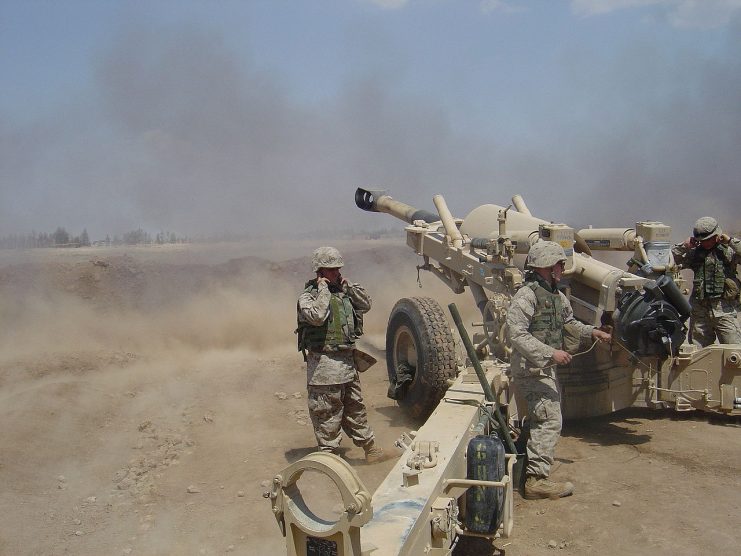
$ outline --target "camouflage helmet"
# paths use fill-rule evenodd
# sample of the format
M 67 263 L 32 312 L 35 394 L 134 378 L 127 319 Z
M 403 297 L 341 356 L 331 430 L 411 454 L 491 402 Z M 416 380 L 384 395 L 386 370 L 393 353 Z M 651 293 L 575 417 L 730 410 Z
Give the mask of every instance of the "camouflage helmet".
M 702 241 L 721 234 L 722 232 L 716 219 L 709 217 L 702 217 L 695 222 L 693 229 L 693 237 L 698 240 Z
M 555 265 L 559 262 L 567 260 L 564 250 L 558 243 L 551 241 L 539 241 L 530 247 L 527 257 L 526 266 L 533 268 L 549 268 Z
M 344 261 L 339 251 L 335 247 L 323 246 L 325 247 L 320 247 L 313 252 L 312 259 L 312 268 L 315 273 L 321 268 L 340 268 L 344 266 Z

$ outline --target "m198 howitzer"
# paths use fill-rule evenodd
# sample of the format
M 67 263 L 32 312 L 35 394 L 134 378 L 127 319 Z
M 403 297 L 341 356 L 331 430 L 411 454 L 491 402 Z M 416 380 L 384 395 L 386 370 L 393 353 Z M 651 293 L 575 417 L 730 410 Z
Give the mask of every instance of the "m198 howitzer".
M 450 307 L 468 355 L 461 353 L 441 306 L 428 296 L 399 299 L 390 314 L 386 338 L 389 396 L 414 417 L 427 419 L 420 429 L 396 441 L 405 452 L 372 497 L 349 465 L 333 455 L 311 454 L 277 474 L 268 497 L 287 542 L 288 554 L 389 555 L 449 555 L 459 536 L 508 536 L 513 529 L 512 501 L 522 457 L 515 446 L 522 423 L 516 391 L 508 377 L 509 346 L 505 319 L 510 299 L 525 280 L 524 257 L 532 244 L 544 238 L 561 244 L 568 258 L 562 284 L 578 319 L 594 326 L 613 327 L 613 342 L 608 346 L 581 346 L 565 331 L 567 349 L 578 354 L 569 366 L 558 367 L 564 417 L 575 418 L 603 415 L 629 406 L 707 411 L 729 415 L 741 415 L 741 345 L 714 345 L 699 349 L 685 342 L 690 307 L 680 289 L 683 282 L 670 252 L 670 227 L 658 222 L 638 222 L 634 228 L 592 228 L 579 230 L 532 216 L 520 195 L 512 197 L 514 208 L 488 204 L 474 208 L 463 220 L 453 217 L 441 195 L 432 198 L 437 212 L 422 211 L 396 200 L 381 191 L 358 189 L 354 197 L 358 207 L 367 211 L 388 213 L 406 222 L 407 244 L 423 259 L 419 269 L 431 272 L 458 294 L 469 288 L 482 318 L 472 343 L 454 308 Z M 302 474 L 309 469 L 329 475 L 340 491 L 344 509 L 338 520 L 322 520 L 311 512 L 296 485 Z M 592 257 L 593 251 L 633 251 L 626 271 Z M 508 421 L 503 427 L 500 410 Z
M 568 256 L 563 285 L 577 319 L 595 326 L 613 326 L 615 339 L 609 348 L 595 350 L 574 359 L 570 366 L 558 369 L 563 389 L 564 416 L 574 418 L 601 415 L 632 406 L 685 410 L 698 409 L 726 414 L 741 414 L 734 404 L 741 386 L 741 345 L 716 345 L 700 349 L 685 343 L 690 306 L 680 289 L 683 282 L 670 250 L 671 227 L 658 222 L 638 222 L 634 228 L 590 228 L 577 231 L 569 226 L 534 217 L 518 194 L 511 199 L 514 208 L 488 204 L 474 208 L 463 220 L 452 217 L 441 195 L 433 198 L 438 214 L 418 210 L 391 198 L 385 192 L 357 189 L 354 202 L 363 210 L 388 213 L 406 222 L 407 243 L 423 260 L 420 268 L 432 272 L 458 294 L 469 289 L 482 316 L 482 338 L 477 347 L 480 356 L 507 361 L 510 350 L 506 334 L 505 317 L 510 298 L 524 282 L 524 256 L 534 242 L 543 239 L 559 242 Z M 439 400 L 441 392 L 429 391 L 426 381 L 414 380 L 428 371 L 416 362 L 420 353 L 411 354 L 412 362 L 406 360 L 405 335 L 394 332 L 394 314 L 392 310 L 386 346 L 390 380 L 396 384 L 401 374 L 403 385 L 397 389 L 400 404 L 418 415 L 432 407 L 417 408 L 418 399 Z M 634 251 L 625 271 L 592 257 L 593 251 Z M 416 389 L 427 390 L 419 395 Z

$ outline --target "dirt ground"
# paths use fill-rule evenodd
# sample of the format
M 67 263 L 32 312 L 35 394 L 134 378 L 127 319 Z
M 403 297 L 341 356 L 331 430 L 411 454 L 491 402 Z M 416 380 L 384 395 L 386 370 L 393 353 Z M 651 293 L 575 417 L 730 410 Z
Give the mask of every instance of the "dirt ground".
M 0 555 L 61 555 L 282 554 L 285 544 L 263 495 L 272 475 L 315 448 L 306 406 L 305 373 L 295 346 L 295 300 L 311 274 L 307 255 L 323 241 L 268 244 L 258 243 L 0 252 Z M 623 554 L 737 554 L 741 543 L 741 431 L 737 422 L 694 415 L 628 410 L 605 417 L 566 424 L 558 450 L 554 476 L 575 481 L 576 495 L 557 501 L 515 501 L 515 530 L 511 539 L 460 542 L 456 555 Z M 417 286 L 416 256 L 400 241 L 333 242 L 347 255 L 344 275 L 367 286 L 375 300 L 361 345 L 382 361 L 362 376 L 370 420 L 382 444 L 390 447 L 400 434 L 414 427 L 386 395 L 386 372 L 383 357 L 386 319 L 395 301 L 403 296 L 430 295 L 445 305 L 454 299 L 468 323 L 475 319 L 470 295 L 455 296 L 428 273 L 421 275 L 423 289 Z M 364 465 L 361 450 L 349 444 L 345 456 L 372 492 L 394 464 Z

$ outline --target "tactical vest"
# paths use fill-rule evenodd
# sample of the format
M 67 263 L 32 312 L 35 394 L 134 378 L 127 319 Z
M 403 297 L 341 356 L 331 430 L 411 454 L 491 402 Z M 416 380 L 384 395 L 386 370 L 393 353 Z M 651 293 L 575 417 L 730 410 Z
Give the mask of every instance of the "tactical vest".
M 298 319 L 298 351 L 336 351 L 346 349 L 353 349 L 356 338 L 363 333 L 356 324 L 356 319 L 350 298 L 342 292 L 335 292 L 330 288 L 331 296 L 328 316 L 322 325 L 318 326 L 311 325 Z M 304 291 L 317 294 L 316 280 L 308 282 Z
M 709 252 L 702 249 L 697 249 L 690 265 L 694 273 L 692 297 L 699 300 L 719 298 L 723 296 L 728 285 L 727 279 L 736 283 L 736 274 L 735 269 L 731 264 L 734 255 L 733 251 L 729 246 L 717 245 Z
M 564 324 L 563 315 L 563 303 L 559 292 L 552 293 L 546 289 L 536 281 L 532 281 L 525 284 L 535 293 L 536 299 L 536 303 L 535 312 L 532 318 L 528 331 L 538 340 L 555 349 L 563 349 L 564 338 L 563 333 Z

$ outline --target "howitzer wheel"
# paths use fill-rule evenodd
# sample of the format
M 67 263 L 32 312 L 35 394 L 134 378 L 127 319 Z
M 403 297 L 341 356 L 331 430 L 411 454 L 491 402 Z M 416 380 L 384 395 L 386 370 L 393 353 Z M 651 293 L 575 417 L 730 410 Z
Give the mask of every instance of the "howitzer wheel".
M 386 339 L 386 349 L 387 363 L 390 385 L 389 394 L 414 418 L 426 418 L 438 404 L 448 387 L 448 381 L 456 378 L 455 345 L 451 330 L 441 307 L 434 299 L 426 297 L 414 297 L 400 299 L 393 308 L 389 318 Z

